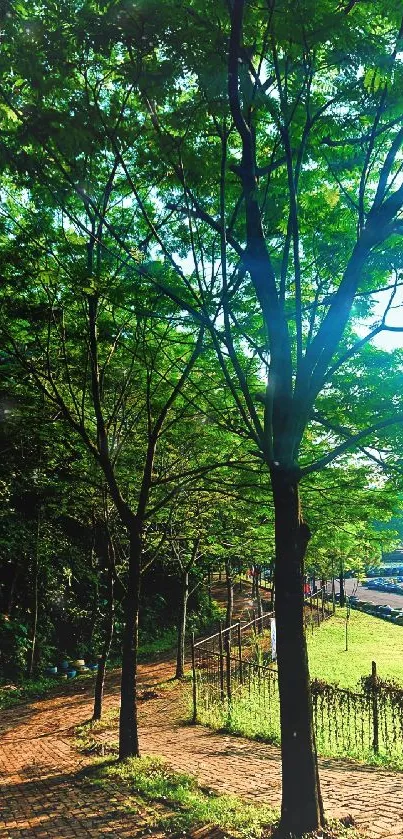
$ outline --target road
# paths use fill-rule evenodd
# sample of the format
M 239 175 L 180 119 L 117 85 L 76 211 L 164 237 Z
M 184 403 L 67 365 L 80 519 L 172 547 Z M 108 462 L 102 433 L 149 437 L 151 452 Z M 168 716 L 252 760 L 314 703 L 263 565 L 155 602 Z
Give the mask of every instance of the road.
M 348 578 L 345 582 L 345 586 L 347 595 L 355 594 L 361 601 L 370 601 L 378 605 L 389 605 L 393 608 L 399 608 L 403 609 L 403 595 L 392 593 L 384 592 L 366 588 L 365 586 L 359 583 L 357 584 L 357 580 L 353 578 Z M 336 581 L 336 592 L 339 592 L 339 587 Z

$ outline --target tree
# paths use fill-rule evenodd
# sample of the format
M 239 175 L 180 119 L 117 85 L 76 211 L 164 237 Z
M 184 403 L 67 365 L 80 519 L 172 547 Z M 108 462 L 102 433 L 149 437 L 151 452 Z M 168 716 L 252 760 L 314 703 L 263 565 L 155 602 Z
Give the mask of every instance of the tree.
M 382 451 L 399 443 L 395 431 L 403 419 L 401 389 L 397 388 L 403 355 L 396 353 L 384 372 L 383 388 L 371 393 L 372 411 L 365 412 L 375 355 L 365 350 L 376 335 L 399 328 L 388 325 L 388 314 L 400 287 L 403 187 L 399 185 L 403 132 L 400 122 L 402 69 L 400 60 L 401 20 L 399 9 L 385 0 L 376 0 L 369 18 L 362 4 L 335 5 L 307 0 L 297 6 L 280 0 L 261 6 L 236 0 L 229 4 L 197 0 L 192 4 L 166 3 L 156 17 L 153 5 L 87 4 L 84 11 L 69 3 L 61 43 L 53 5 L 46 8 L 33 65 L 21 54 L 27 37 L 24 16 L 5 20 L 3 95 L 5 163 L 34 194 L 33 178 L 38 179 L 72 217 L 75 196 L 83 194 L 89 215 L 106 226 L 121 263 L 129 263 L 137 284 L 148 284 L 208 335 L 238 415 L 230 417 L 267 469 L 275 510 L 275 581 L 282 744 L 282 831 L 297 834 L 317 828 L 323 821 L 313 735 L 308 666 L 304 634 L 302 579 L 310 529 L 301 516 L 300 482 L 355 449 L 383 467 L 385 459 L 398 469 L 394 456 Z M 103 214 L 88 172 L 83 178 L 82 165 L 89 148 L 103 149 L 111 183 L 131 209 L 147 259 L 141 263 L 123 226 Z M 373 302 L 381 289 L 390 296 L 380 317 Z M 19 84 L 9 72 L 10 54 L 17 58 Z M 361 318 L 369 325 L 365 336 L 355 333 L 354 322 Z M 335 408 L 341 387 L 345 396 L 342 417 Z M 265 389 L 255 392 L 258 371 L 266 377 Z M 96 238 L 82 214 L 75 222 L 83 226 Z M 74 109 L 66 104 L 74 89 Z M 38 17 L 34 3 L 28 13 Z
M 396 533 L 392 525 L 391 517 L 396 506 L 396 482 L 378 474 L 376 469 L 357 463 L 346 466 L 334 466 L 328 470 L 312 475 L 310 481 L 304 484 L 302 492 L 304 505 L 308 514 L 313 533 L 306 555 L 306 569 L 308 573 L 332 580 L 338 575 L 341 579 L 341 590 L 345 572 L 352 571 L 359 577 L 365 576 L 367 565 L 377 565 L 381 556 L 381 540 L 378 526 L 381 521 L 385 529 L 385 544 L 392 545 L 396 543 Z
M 203 349 L 203 328 L 195 329 L 154 294 L 146 298 L 147 288 L 130 291 L 130 303 L 125 302 L 129 293 L 127 270 L 113 272 L 107 239 L 103 241 L 103 221 L 86 242 L 57 219 L 41 216 L 44 241 L 29 241 L 30 215 L 19 209 L 16 218 L 9 213 L 8 229 L 25 241 L 27 248 L 21 257 L 15 254 L 15 243 L 12 234 L 3 251 L 15 255 L 10 261 L 2 301 L 3 348 L 6 357 L 18 365 L 32 386 L 55 411 L 58 419 L 67 424 L 98 467 L 130 543 L 125 601 L 120 724 L 120 758 L 138 754 L 136 703 L 136 682 L 140 577 L 150 560 L 146 537 L 148 522 L 166 509 L 166 523 L 160 522 L 161 535 L 169 524 L 170 503 L 183 488 L 222 463 L 203 450 L 202 437 L 190 427 L 198 411 L 197 402 L 204 389 L 189 382 Z M 193 468 L 184 464 L 184 456 L 191 437 L 199 437 Z M 88 217 L 94 231 L 95 220 L 84 199 L 81 209 Z M 167 441 L 165 455 L 159 460 L 158 449 L 163 436 Z M 113 598 L 110 592 L 109 636 L 113 620 Z M 38 283 L 31 277 L 30 260 L 34 260 Z M 108 562 L 112 562 L 112 541 L 108 538 Z M 100 667 L 98 701 L 101 697 L 102 671 Z M 179 421 L 181 429 L 179 444 L 175 428 Z M 104 193 L 104 218 L 109 207 Z M 233 459 L 229 456 L 222 462 L 229 466 Z M 84 288 L 82 270 L 86 271 Z

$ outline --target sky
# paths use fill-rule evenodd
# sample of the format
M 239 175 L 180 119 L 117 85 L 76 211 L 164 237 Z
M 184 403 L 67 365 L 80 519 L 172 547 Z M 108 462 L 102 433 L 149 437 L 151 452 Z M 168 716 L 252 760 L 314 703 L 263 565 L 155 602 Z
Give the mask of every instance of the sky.
M 383 332 L 376 336 L 373 341 L 374 345 L 382 349 L 389 351 L 399 348 L 403 348 L 403 288 L 399 288 L 397 292 L 391 308 L 387 315 L 386 322 L 388 326 L 402 327 L 402 332 Z M 375 319 L 380 319 L 382 316 L 389 299 L 390 292 L 384 292 L 378 295 L 378 300 L 374 311 Z M 367 328 L 363 325 L 360 329 L 360 334 L 366 334 Z

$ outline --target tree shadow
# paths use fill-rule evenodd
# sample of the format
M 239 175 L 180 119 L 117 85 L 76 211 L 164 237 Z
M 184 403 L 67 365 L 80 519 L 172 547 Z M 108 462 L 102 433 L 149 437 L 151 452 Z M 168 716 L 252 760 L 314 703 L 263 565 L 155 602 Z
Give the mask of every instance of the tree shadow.
M 19 780 L 15 783 L 10 782 L 3 784 L 2 820 L 7 826 L 8 836 L 12 839 L 25 839 L 42 835 L 56 839 L 67 836 L 116 837 L 129 837 L 144 836 L 146 821 L 138 811 L 128 812 L 124 796 L 109 786 L 107 791 L 93 786 L 91 780 L 104 764 L 100 762 L 95 766 L 86 767 L 76 772 L 49 774 L 49 767 L 41 762 L 24 767 L 19 773 Z

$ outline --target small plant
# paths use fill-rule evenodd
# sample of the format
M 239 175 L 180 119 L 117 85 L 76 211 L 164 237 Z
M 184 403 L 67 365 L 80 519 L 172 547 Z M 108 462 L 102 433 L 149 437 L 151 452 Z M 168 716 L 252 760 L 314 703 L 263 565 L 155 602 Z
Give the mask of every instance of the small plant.
M 194 776 L 174 771 L 162 758 L 156 757 L 132 758 L 122 763 L 104 765 L 98 770 L 97 782 L 104 785 L 117 779 L 126 784 L 133 796 L 154 804 L 158 803 L 164 805 L 162 809 L 156 810 L 153 815 L 153 827 L 170 831 L 184 831 L 199 825 L 212 823 L 243 839 L 259 839 L 269 827 L 273 827 L 277 817 L 276 812 L 268 806 L 245 803 L 235 796 L 225 795 L 217 795 L 208 790 L 202 789 Z M 164 806 L 169 805 L 169 812 Z
M 42 677 L 40 678 L 26 681 L 19 684 L 7 684 L 0 687 L 0 709 L 4 709 L 15 706 L 21 702 L 40 698 L 58 685 L 56 678 L 50 678 Z
M 152 640 L 142 639 L 140 641 L 138 652 L 138 661 L 150 661 L 156 658 L 161 654 L 172 651 L 175 647 L 176 641 L 176 629 L 167 629 L 156 638 L 154 637 Z

